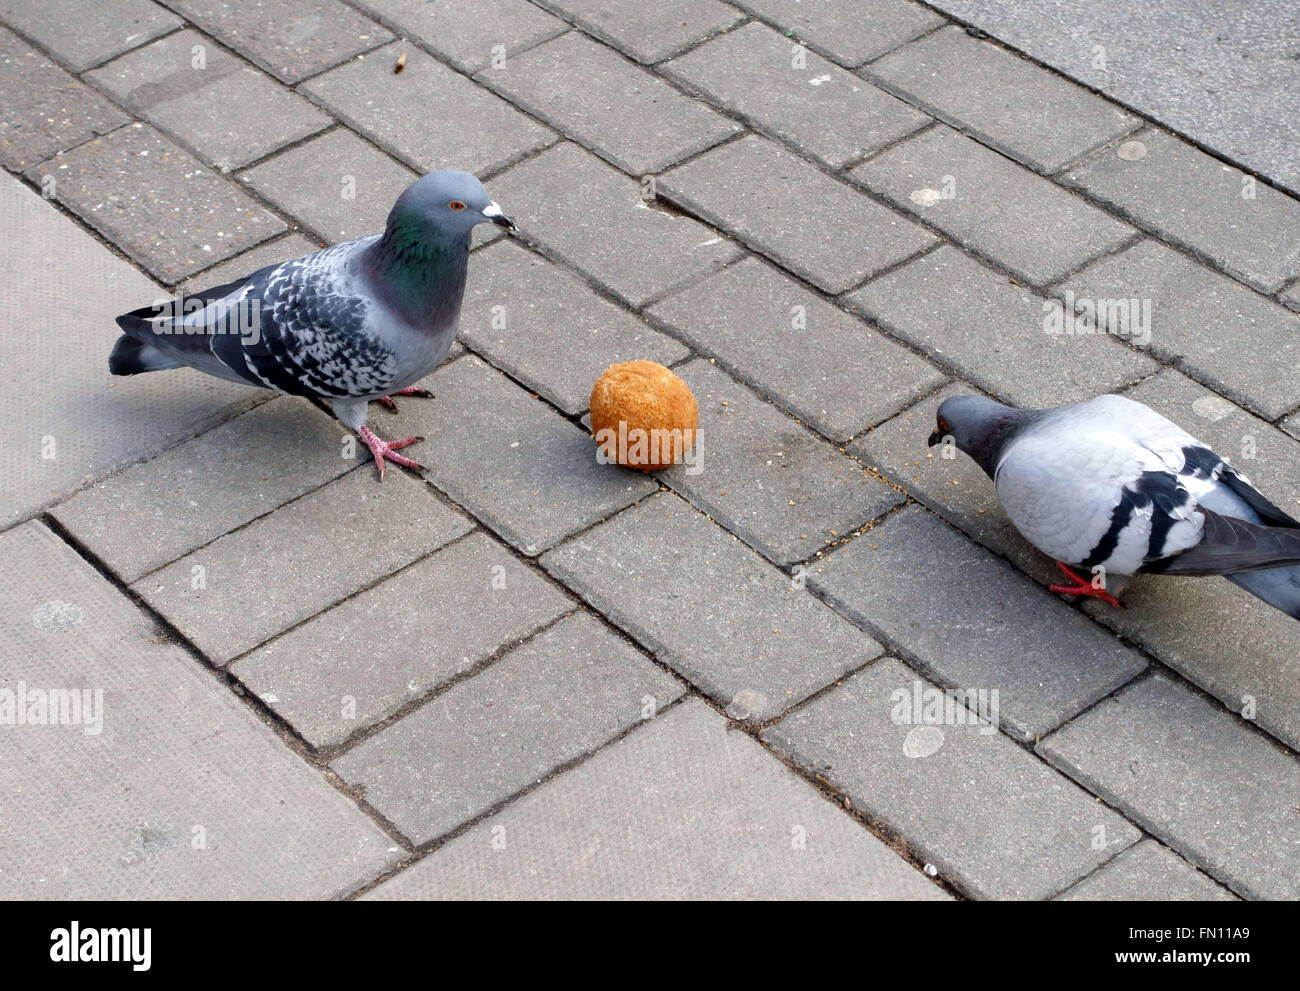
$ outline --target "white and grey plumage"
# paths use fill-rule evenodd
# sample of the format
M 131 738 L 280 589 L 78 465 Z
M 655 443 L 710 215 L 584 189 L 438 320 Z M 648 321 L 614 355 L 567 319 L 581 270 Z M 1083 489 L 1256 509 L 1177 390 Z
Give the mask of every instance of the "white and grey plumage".
M 1248 479 L 1194 437 L 1148 407 L 1123 397 L 1107 394 L 1082 403 L 1045 410 L 1017 410 L 981 396 L 954 396 L 940 405 L 931 446 L 948 438 L 986 471 L 1010 520 L 1031 544 L 1061 563 L 1120 580 L 1141 572 L 1187 575 L 1222 575 L 1293 616 L 1300 617 L 1300 524 L 1261 494 Z M 1070 594 L 1092 594 L 1115 603 L 1110 595 L 1064 568 L 1078 584 L 1051 588 Z
M 466 278 L 471 230 L 482 222 L 514 228 L 474 176 L 447 169 L 418 179 L 396 200 L 384 232 L 327 248 L 302 258 L 266 267 L 238 280 L 165 305 L 140 308 L 116 319 L 123 332 L 109 358 L 110 372 L 121 376 L 186 366 L 229 380 L 330 402 L 337 417 L 361 436 L 373 452 L 382 479 L 385 459 L 418 469 L 419 464 L 395 452 L 420 438 L 383 442 L 366 427 L 368 402 L 400 394 L 428 395 L 412 385 L 435 369 L 449 351 L 456 334 Z

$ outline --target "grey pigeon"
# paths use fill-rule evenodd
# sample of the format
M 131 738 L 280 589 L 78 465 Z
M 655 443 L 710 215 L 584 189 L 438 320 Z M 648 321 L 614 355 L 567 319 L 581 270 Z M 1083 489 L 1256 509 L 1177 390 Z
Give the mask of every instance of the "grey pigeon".
M 477 224 L 490 223 L 516 229 L 472 174 L 444 169 L 418 179 L 401 194 L 389 215 L 384 232 L 332 246 L 299 259 L 265 267 L 233 282 L 167 304 L 144 307 L 116 318 L 122 332 L 109 358 L 109 371 L 118 376 L 188 366 L 221 378 L 330 402 L 335 415 L 362 438 L 373 454 L 382 481 L 386 460 L 421 471 L 421 464 L 396 452 L 423 438 L 383 441 L 366 426 L 369 401 L 380 400 L 393 409 L 391 395 L 429 396 L 412 385 L 435 369 L 447 354 L 456 334 L 466 279 L 471 231 Z
M 1053 559 L 1074 584 L 1050 586 L 1053 592 L 1099 597 L 1117 607 L 1119 603 L 1106 587 L 1112 577 L 1116 595 L 1132 574 L 1221 575 L 1291 616 L 1300 618 L 1300 523 L 1268 500 L 1247 479 L 1205 445 L 1150 408 L 1121 396 L 1105 395 L 1081 403 L 1044 410 L 1018 410 L 981 396 L 964 395 L 948 398 L 939 407 L 929 446 L 949 442 L 975 460 L 994 482 L 998 498 L 1012 523 L 1028 541 Z M 1079 576 L 1070 566 L 1093 572 L 1094 581 Z

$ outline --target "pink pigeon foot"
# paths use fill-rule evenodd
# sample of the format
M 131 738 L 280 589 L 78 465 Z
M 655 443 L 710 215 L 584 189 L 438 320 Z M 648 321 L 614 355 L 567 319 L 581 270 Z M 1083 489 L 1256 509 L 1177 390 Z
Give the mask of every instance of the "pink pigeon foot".
M 412 386 L 399 390 L 392 394 L 396 396 L 409 396 L 419 398 L 434 398 L 434 394 L 428 390 L 420 387 Z M 377 401 L 387 410 L 394 413 L 398 412 L 397 405 L 391 396 L 382 396 Z
M 1076 584 L 1070 585 L 1052 584 L 1048 590 L 1061 594 L 1094 597 L 1106 602 L 1116 608 L 1123 608 L 1120 602 L 1103 587 L 1098 589 L 1088 580 L 1080 576 L 1064 563 L 1056 562 L 1058 568 Z
M 358 433 L 371 451 L 378 469 L 379 479 L 383 480 L 386 460 L 417 471 L 424 471 L 426 467 L 396 451 L 425 439 L 420 436 L 411 436 L 400 440 L 384 441 L 374 434 L 368 427 L 362 426 Z

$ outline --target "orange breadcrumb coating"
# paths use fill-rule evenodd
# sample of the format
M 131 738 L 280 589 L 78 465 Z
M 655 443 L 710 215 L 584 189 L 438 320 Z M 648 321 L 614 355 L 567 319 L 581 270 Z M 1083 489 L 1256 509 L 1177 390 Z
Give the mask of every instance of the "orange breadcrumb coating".
M 679 431 L 681 453 L 693 446 L 698 425 L 698 403 L 686 383 L 669 369 L 653 361 L 637 360 L 610 366 L 595 383 L 590 398 L 590 413 L 593 432 L 608 458 L 626 466 L 647 472 L 664 468 L 672 463 L 673 447 L 667 441 L 667 431 Z M 640 447 L 633 442 L 624 443 L 624 451 L 619 452 L 620 421 L 626 424 L 622 436 L 634 442 L 637 429 L 648 435 L 655 430 L 663 432 L 658 435 L 662 441 L 657 452 L 652 444 Z M 604 429 L 611 432 L 601 444 L 600 437 Z

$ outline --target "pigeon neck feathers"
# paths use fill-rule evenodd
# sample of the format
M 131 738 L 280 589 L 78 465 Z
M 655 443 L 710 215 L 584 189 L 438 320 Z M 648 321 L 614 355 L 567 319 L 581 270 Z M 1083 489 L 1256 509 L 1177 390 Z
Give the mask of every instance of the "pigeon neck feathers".
M 468 231 L 449 235 L 430 235 L 427 227 L 395 218 L 367 251 L 367 268 L 374 284 L 385 302 L 400 312 L 417 328 L 440 330 L 455 320 L 460 310 L 467 273 L 470 236 Z

